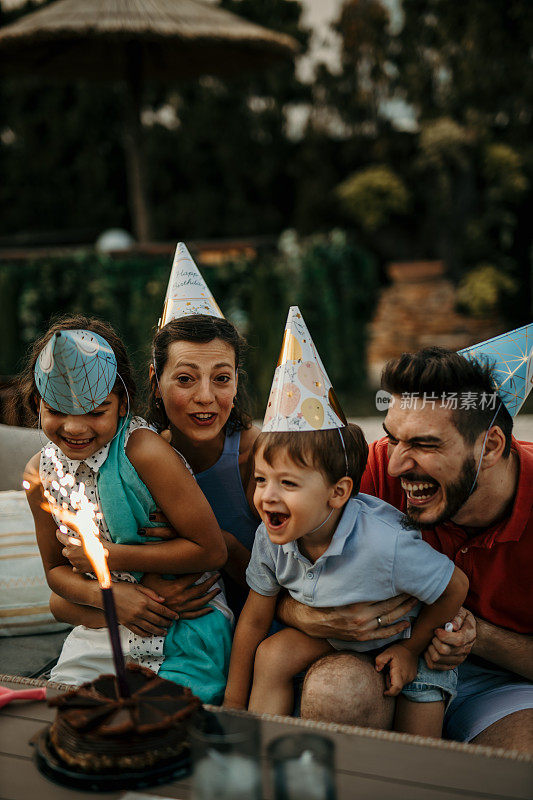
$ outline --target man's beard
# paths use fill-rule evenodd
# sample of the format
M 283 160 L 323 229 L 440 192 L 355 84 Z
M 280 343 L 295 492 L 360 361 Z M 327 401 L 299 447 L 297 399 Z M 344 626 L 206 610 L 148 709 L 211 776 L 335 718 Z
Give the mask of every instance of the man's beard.
M 477 488 L 476 474 L 477 466 L 473 456 L 467 456 L 464 461 L 460 471 L 460 475 L 457 481 L 441 487 L 445 493 L 446 502 L 443 510 L 435 520 L 422 522 L 419 519 L 419 515 L 425 510 L 407 505 L 406 516 L 407 520 L 411 527 L 421 529 L 435 526 L 444 522 L 451 520 L 458 512 Z

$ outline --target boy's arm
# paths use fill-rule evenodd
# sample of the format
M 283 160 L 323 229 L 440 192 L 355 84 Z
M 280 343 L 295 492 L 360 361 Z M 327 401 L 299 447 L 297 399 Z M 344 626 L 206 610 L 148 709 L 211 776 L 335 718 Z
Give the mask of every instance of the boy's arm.
M 413 626 L 410 639 L 403 639 L 400 643 L 418 657 L 426 648 L 432 639 L 435 628 L 443 627 L 446 622 L 453 620 L 467 595 L 469 583 L 468 579 L 461 569 L 455 566 L 450 580 L 445 590 L 435 602 L 423 607 Z
M 266 636 L 273 620 L 277 596 L 263 596 L 250 589 L 248 597 L 238 622 L 233 641 L 228 680 L 223 704 L 228 707 L 246 709 L 252 680 L 255 655 L 258 646 Z
M 157 543 L 146 544 L 141 548 L 136 545 L 105 545 L 109 552 L 108 562 L 110 569 L 162 573 L 185 573 L 219 569 L 226 563 L 227 549 L 221 532 L 211 507 L 194 478 L 188 471 L 181 458 L 160 436 L 147 429 L 138 429 L 131 434 L 126 447 L 126 454 L 152 495 L 156 504 L 166 516 L 170 524 L 179 533 L 179 538 Z
M 396 696 L 408 682 L 414 680 L 417 672 L 418 658 L 427 646 L 433 635 L 434 629 L 453 619 L 466 596 L 468 589 L 468 580 L 465 574 L 455 566 L 452 576 L 445 590 L 434 603 L 424 606 L 413 626 L 410 638 L 401 640 L 392 644 L 376 656 L 375 663 L 377 671 L 381 671 L 388 665 L 385 695 L 390 696 Z

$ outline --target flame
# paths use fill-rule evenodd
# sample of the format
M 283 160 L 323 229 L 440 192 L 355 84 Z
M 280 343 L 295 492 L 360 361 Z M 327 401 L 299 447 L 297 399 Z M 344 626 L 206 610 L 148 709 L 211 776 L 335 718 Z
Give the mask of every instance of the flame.
M 80 508 L 74 513 L 69 510 L 57 509 L 57 513 L 63 522 L 78 533 L 86 555 L 92 566 L 101 588 L 109 588 L 111 584 L 111 576 L 108 568 L 105 550 L 99 536 L 99 531 L 95 521 L 95 514 L 94 505 L 87 499 L 85 495 L 81 494 Z M 75 492 L 71 492 L 71 503 L 72 496 Z
M 77 532 L 79 536 L 86 555 L 92 566 L 100 586 L 104 589 L 111 587 L 111 576 L 107 563 L 106 552 L 100 540 L 100 534 L 96 520 L 102 517 L 96 505 L 89 500 L 85 494 L 85 486 L 81 481 L 77 491 L 73 488 L 75 484 L 75 477 L 64 473 L 62 465 L 52 448 L 48 448 L 45 452 L 52 459 L 59 481 L 53 481 L 52 486 L 59 491 L 64 499 L 68 498 L 71 508 L 64 502 L 60 506 L 48 490 L 44 490 L 44 496 L 63 524 L 59 528 L 67 534 L 67 526 Z M 67 487 L 72 489 L 69 496 Z

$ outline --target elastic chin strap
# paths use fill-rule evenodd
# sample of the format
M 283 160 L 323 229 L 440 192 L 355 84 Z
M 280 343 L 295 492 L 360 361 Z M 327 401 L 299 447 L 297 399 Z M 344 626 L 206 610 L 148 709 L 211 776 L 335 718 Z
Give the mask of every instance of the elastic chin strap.
M 309 530 L 308 534 L 314 533 L 325 525 L 331 517 L 335 509 L 333 507 L 330 512 L 326 518 L 321 524 L 310 531 Z
M 131 406 L 130 402 L 130 398 L 128 390 L 120 374 L 117 371 L 117 375 L 120 379 L 124 388 L 126 394 L 127 402 L 127 409 L 126 413 L 122 419 L 121 423 L 117 426 L 117 430 L 111 441 L 113 441 L 120 433 L 124 425 L 129 418 Z
M 337 428 L 340 438 L 344 455 L 345 465 L 345 476 L 349 476 L 348 461 L 346 448 L 343 435 L 342 434 L 342 430 L 341 428 Z
M 483 440 L 482 448 L 474 480 L 471 488 L 469 493 L 469 497 L 471 496 L 476 486 L 484 454 L 487 439 L 490 431 L 495 421 L 500 410 L 503 405 L 503 401 L 499 398 L 499 403 L 497 407 L 496 411 L 488 427 Z
M 345 443 L 344 440 L 341 429 L 337 428 L 340 438 L 343 450 L 345 462 L 345 466 L 346 470 L 345 475 L 348 476 L 348 461 Z M 335 509 L 333 507 L 325 519 L 321 524 L 307 533 L 313 533 L 321 528 L 328 522 L 332 515 Z

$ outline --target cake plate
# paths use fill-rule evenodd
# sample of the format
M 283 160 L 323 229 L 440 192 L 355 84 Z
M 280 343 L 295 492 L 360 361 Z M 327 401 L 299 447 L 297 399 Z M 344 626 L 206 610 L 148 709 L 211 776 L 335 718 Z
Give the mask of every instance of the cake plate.
M 32 738 L 31 743 L 34 747 L 34 754 L 39 771 L 49 779 L 59 784 L 80 790 L 91 791 L 110 791 L 133 788 L 141 789 L 182 779 L 190 774 L 191 770 L 190 753 L 188 749 L 183 755 L 145 770 L 137 770 L 122 771 L 116 774 L 107 772 L 89 773 L 78 771 L 63 761 L 56 752 L 49 738 L 49 725 Z

